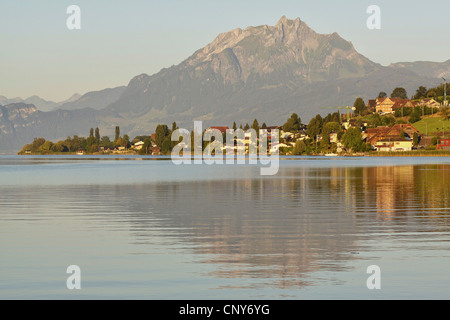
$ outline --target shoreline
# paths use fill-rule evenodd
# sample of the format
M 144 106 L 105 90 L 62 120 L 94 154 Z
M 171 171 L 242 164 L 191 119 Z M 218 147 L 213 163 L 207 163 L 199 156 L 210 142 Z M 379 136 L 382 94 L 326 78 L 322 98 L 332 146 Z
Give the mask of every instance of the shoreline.
M 430 150 L 428 151 L 413 151 L 391 152 L 375 152 L 365 153 L 343 154 L 332 155 L 328 154 L 316 154 L 300 155 L 280 154 L 279 157 L 287 158 L 292 157 L 325 157 L 329 159 L 347 157 L 450 157 L 450 151 L 445 150 L 441 151 Z M 148 157 L 170 157 L 170 154 L 166 155 L 141 155 L 134 153 L 106 154 L 95 153 L 93 154 L 86 154 L 80 155 L 76 153 L 63 153 L 41 154 L 37 153 L 35 154 L 4 154 L 0 156 L 17 156 L 21 157 L 46 156 L 70 156 L 82 158 L 91 156 L 95 157 L 97 156 L 108 157 L 112 157 L 110 158 L 125 156 Z M 226 158 L 224 155 L 224 159 Z

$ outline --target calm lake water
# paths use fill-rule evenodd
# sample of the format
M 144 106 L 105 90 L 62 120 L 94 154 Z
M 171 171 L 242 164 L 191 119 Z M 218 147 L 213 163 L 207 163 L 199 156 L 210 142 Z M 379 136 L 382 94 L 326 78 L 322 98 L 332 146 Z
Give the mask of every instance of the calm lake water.
M 258 165 L 210 166 L 205 165 L 175 166 L 170 162 L 128 157 L 116 159 L 104 157 L 30 157 L 0 156 L 0 299 L 450 299 L 450 158 L 302 158 L 281 161 L 279 173 L 274 176 L 261 176 Z M 81 269 L 81 290 L 68 291 L 66 268 L 77 264 Z M 381 290 L 368 290 L 366 268 L 377 264 L 381 270 Z

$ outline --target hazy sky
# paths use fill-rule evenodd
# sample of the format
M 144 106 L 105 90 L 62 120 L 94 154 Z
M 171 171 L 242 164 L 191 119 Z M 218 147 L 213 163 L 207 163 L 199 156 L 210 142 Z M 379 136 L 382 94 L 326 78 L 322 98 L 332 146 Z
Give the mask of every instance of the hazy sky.
M 74 93 L 83 94 L 90 91 L 127 84 L 132 77 L 142 73 L 153 74 L 165 67 L 177 64 L 210 42 L 220 33 L 237 28 L 264 24 L 273 25 L 284 15 L 292 19 L 299 17 L 318 33 L 338 32 L 344 39 L 352 42 L 358 51 L 375 62 L 387 65 L 393 62 L 426 60 L 442 62 L 450 58 L 450 0 L 417 1 L 413 0 L 370 1 L 360 0 L 319 0 L 313 1 L 291 0 L 168 0 L 162 1 L 126 0 L 70 0 L 0 0 L 0 94 L 10 98 L 19 96 L 25 98 L 35 94 L 48 100 L 58 101 L 66 99 Z M 81 7 L 81 30 L 68 30 L 66 26 L 67 15 L 66 10 L 71 3 Z M 369 30 L 366 26 L 367 6 L 377 4 L 381 9 L 381 30 Z

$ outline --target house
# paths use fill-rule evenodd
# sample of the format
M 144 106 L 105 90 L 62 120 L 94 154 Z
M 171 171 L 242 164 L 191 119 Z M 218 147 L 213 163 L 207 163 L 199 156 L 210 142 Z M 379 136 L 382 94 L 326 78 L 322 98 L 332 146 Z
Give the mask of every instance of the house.
M 394 113 L 396 109 L 401 108 L 409 107 L 410 108 L 415 106 L 416 104 L 412 102 L 412 101 L 408 99 L 392 98 L 384 97 L 386 98 L 380 98 L 376 99 L 376 106 L 375 110 L 377 113 L 384 114 L 388 113 L 392 114 Z
M 379 140 L 385 139 L 387 136 L 387 134 L 391 128 L 387 126 L 379 126 L 376 128 L 368 128 L 366 131 L 366 142 L 371 144 L 372 145 L 376 144 Z
M 366 142 L 370 143 L 374 148 L 378 141 L 387 139 L 387 140 L 391 139 L 400 138 L 403 132 L 406 138 L 412 139 L 415 133 L 419 134 L 419 131 L 410 124 L 397 124 L 392 127 L 384 126 L 380 126 L 376 128 L 371 128 L 367 129 L 366 134 Z
M 413 146 L 413 141 L 409 139 L 403 138 L 392 138 L 390 139 L 383 139 L 378 141 L 374 146 L 374 148 L 378 151 L 390 152 L 395 151 L 393 152 L 402 151 L 411 151 Z
M 270 126 L 266 127 L 266 130 L 279 130 L 283 129 L 279 126 Z
M 419 104 L 422 105 L 429 107 L 435 108 L 439 108 L 440 106 L 440 104 L 438 102 L 431 98 L 427 98 L 425 99 L 421 99 Z
M 330 133 L 329 138 L 330 138 L 330 142 L 333 143 L 337 143 L 338 141 L 338 133 L 337 133 L 333 132 L 335 133 Z
M 281 134 L 281 138 L 283 139 L 287 139 L 288 140 L 293 139 L 295 135 L 293 134 L 295 133 L 288 132 L 284 132 Z
M 154 147 L 150 150 L 152 151 L 152 155 L 160 155 L 161 153 L 161 148 L 159 147 Z
M 410 124 L 395 124 L 388 133 L 388 136 L 400 136 L 402 131 L 403 132 L 410 138 L 413 138 L 414 134 L 415 133 L 419 134 L 419 131 L 414 127 Z
M 277 144 L 273 144 L 270 149 L 270 152 L 273 153 L 279 152 L 279 148 L 286 148 L 290 147 L 290 146 L 283 143 L 279 143 Z
M 228 129 L 229 131 L 229 127 L 222 127 L 215 126 L 208 128 L 212 130 L 217 130 L 221 132 L 222 133 L 226 133 L 227 131 Z
M 438 145 L 437 144 L 437 149 L 440 150 L 450 150 L 450 139 L 441 139 Z
M 141 150 L 143 148 L 144 144 L 144 142 L 142 141 L 138 141 L 140 142 L 135 143 L 133 147 L 135 150 Z

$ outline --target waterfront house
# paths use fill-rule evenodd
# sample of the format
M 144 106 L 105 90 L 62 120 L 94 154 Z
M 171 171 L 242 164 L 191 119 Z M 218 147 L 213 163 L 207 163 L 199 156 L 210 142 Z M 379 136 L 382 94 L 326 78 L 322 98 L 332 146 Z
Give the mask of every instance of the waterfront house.
M 390 138 L 388 139 L 383 139 L 378 141 L 374 146 L 374 148 L 378 151 L 392 152 L 401 151 L 411 151 L 413 146 L 413 141 L 409 139 L 405 138 Z
M 135 150 L 141 150 L 143 148 L 144 144 L 144 142 L 142 141 L 138 141 L 140 142 L 135 143 L 133 147 Z
M 397 124 L 392 127 L 384 126 L 380 126 L 376 128 L 371 128 L 367 129 L 366 134 L 366 142 L 370 143 L 374 148 L 378 141 L 387 139 L 388 140 L 396 139 L 397 138 L 401 138 L 403 132 L 406 138 L 412 139 L 415 133 L 420 133 L 417 129 L 410 124 Z
M 152 155 L 160 155 L 161 153 L 161 148 L 159 147 L 154 147 L 150 150 L 152 151 Z
M 438 145 L 437 144 L 437 149 L 440 150 L 450 150 L 450 139 L 441 139 Z

